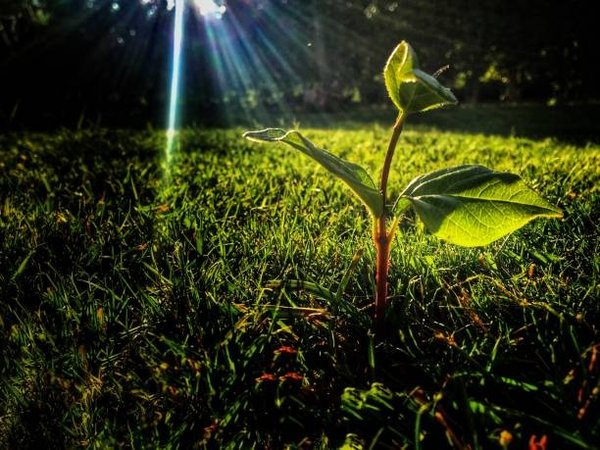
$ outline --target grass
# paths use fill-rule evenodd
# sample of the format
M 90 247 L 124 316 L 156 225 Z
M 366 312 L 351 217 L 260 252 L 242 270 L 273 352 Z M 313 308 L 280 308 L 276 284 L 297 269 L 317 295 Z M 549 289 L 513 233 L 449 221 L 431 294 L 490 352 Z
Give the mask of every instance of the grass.
M 361 206 L 311 161 L 286 149 L 258 146 L 240 139 L 241 130 L 186 131 L 169 177 L 160 170 L 164 138 L 156 132 L 96 131 L 4 134 L 0 144 L 0 448 L 336 448 L 503 448 L 522 448 L 546 434 L 549 448 L 600 448 L 600 330 L 600 237 L 600 149 L 598 145 L 409 128 L 401 139 L 389 187 L 395 193 L 415 175 L 446 165 L 475 162 L 516 172 L 565 212 L 564 220 L 538 221 L 486 249 L 463 249 L 441 243 L 412 226 L 413 217 L 407 217 L 393 247 L 390 280 L 391 306 L 382 340 L 375 343 L 369 330 L 374 286 L 374 258 L 368 220 Z M 350 159 L 362 162 L 376 175 L 389 131 L 377 125 L 360 125 L 351 129 L 305 130 L 308 137 Z

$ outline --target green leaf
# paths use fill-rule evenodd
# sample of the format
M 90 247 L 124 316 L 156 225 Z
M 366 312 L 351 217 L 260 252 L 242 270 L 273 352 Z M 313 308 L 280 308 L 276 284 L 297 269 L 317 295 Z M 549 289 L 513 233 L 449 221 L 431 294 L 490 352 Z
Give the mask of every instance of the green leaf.
M 384 79 L 389 96 L 398 109 L 406 113 L 421 112 L 452 104 L 456 104 L 457 100 L 451 90 L 441 85 L 436 78 L 418 69 L 418 60 L 411 46 L 403 40 L 394 50 L 388 60 L 384 70 Z
M 457 100 L 451 90 L 443 86 L 432 76 L 418 69 L 412 70 L 412 77 L 406 77 L 400 86 L 399 96 L 404 109 L 407 113 L 416 112 L 422 112 L 452 104 L 456 104 Z
M 536 193 L 527 187 L 520 177 L 514 174 L 503 172 L 495 172 L 485 167 L 477 165 L 464 165 L 435 171 L 414 179 L 402 193 L 402 197 L 409 199 L 417 213 L 429 231 L 440 238 L 455 244 L 469 247 L 486 245 L 520 228 L 537 217 L 558 218 L 562 217 L 562 212 L 544 200 Z
M 406 41 L 402 41 L 393 51 L 388 60 L 384 69 L 384 77 L 386 88 L 391 99 L 398 109 L 403 110 L 402 102 L 400 96 L 400 87 L 404 79 L 411 74 L 413 68 L 418 68 L 418 61 L 413 49 Z
M 383 213 L 383 198 L 368 173 L 360 166 L 342 159 L 325 150 L 317 147 L 297 131 L 289 131 L 273 128 L 246 132 L 243 136 L 250 140 L 260 142 L 283 142 L 309 156 L 322 165 L 325 169 L 345 182 L 375 217 L 380 217 Z

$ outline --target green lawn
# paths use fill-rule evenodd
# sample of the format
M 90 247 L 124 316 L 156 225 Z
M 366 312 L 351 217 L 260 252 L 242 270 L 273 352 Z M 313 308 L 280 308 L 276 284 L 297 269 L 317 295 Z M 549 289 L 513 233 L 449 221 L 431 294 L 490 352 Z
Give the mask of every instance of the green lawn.
M 5 448 L 291 448 L 334 448 L 344 445 L 368 448 L 501 448 L 500 435 L 509 448 L 521 449 L 547 435 L 548 449 L 600 448 L 600 145 L 410 128 L 401 138 L 390 181 L 390 191 L 397 193 L 413 176 L 448 165 L 476 163 L 521 174 L 527 183 L 564 211 L 564 220 L 539 220 L 487 248 L 463 249 L 440 242 L 414 226 L 414 216 L 406 217 L 394 242 L 390 280 L 391 306 L 383 335 L 376 342 L 370 332 L 374 263 L 370 222 L 362 206 L 311 160 L 282 146 L 259 145 L 240 139 L 241 130 L 183 132 L 181 147 L 167 177 L 161 169 L 164 136 L 154 132 L 106 131 L 0 134 L 0 447 Z M 313 141 L 378 173 L 390 130 L 376 125 L 355 125 L 352 129 L 304 130 Z

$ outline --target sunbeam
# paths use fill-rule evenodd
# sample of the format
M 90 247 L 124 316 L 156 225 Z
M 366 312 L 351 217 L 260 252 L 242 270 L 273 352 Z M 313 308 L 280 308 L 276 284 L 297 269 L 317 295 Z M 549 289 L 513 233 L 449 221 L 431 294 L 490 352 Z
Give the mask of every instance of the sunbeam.
M 168 168 L 172 158 L 176 141 L 179 119 L 178 115 L 179 97 L 179 88 L 182 59 L 182 49 L 184 29 L 184 20 L 185 0 L 175 0 L 175 21 L 173 35 L 173 48 L 172 69 L 168 123 L 167 134 L 167 142 L 165 152 L 165 161 Z

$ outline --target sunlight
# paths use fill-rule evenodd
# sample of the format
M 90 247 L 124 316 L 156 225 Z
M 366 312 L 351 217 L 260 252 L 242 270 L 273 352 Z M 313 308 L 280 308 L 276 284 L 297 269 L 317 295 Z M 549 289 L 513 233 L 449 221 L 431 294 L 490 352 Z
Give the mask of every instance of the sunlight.
M 167 9 L 175 8 L 175 22 L 173 32 L 173 52 L 171 72 L 170 95 L 168 118 L 167 137 L 167 142 L 165 152 L 165 160 L 167 171 L 170 165 L 177 143 L 178 132 L 179 126 L 179 110 L 180 82 L 183 60 L 182 50 L 184 35 L 184 13 L 186 6 L 186 0 L 168 0 Z M 190 0 L 189 3 L 204 19 L 215 19 L 220 20 L 226 11 L 225 5 L 213 0 Z
M 206 18 L 210 18 L 221 19 L 223 15 L 226 11 L 225 5 L 221 4 L 214 0 L 192 0 L 193 5 L 199 13 L 201 15 Z
M 219 114 L 227 120 L 241 117 L 250 122 L 263 119 L 274 115 L 285 116 L 292 114 L 290 107 L 284 100 L 285 96 L 286 83 L 297 85 L 301 83 L 295 69 L 279 50 L 269 33 L 276 31 L 287 40 L 293 41 L 299 53 L 306 53 L 305 44 L 306 40 L 302 38 L 302 34 L 286 28 L 280 24 L 269 15 L 267 10 L 261 10 L 262 19 L 255 19 L 250 27 L 247 18 L 243 16 L 243 10 L 228 9 L 226 18 L 222 20 L 203 20 L 198 29 L 208 43 L 208 61 L 211 67 L 210 75 Z
M 178 127 L 178 107 L 179 87 L 182 57 L 181 59 L 184 28 L 184 14 L 185 0 L 175 0 L 175 22 L 173 36 L 173 48 L 172 71 L 170 95 L 169 113 L 167 135 L 167 143 L 165 153 L 165 159 L 168 166 L 172 158 L 176 136 L 176 131 Z

